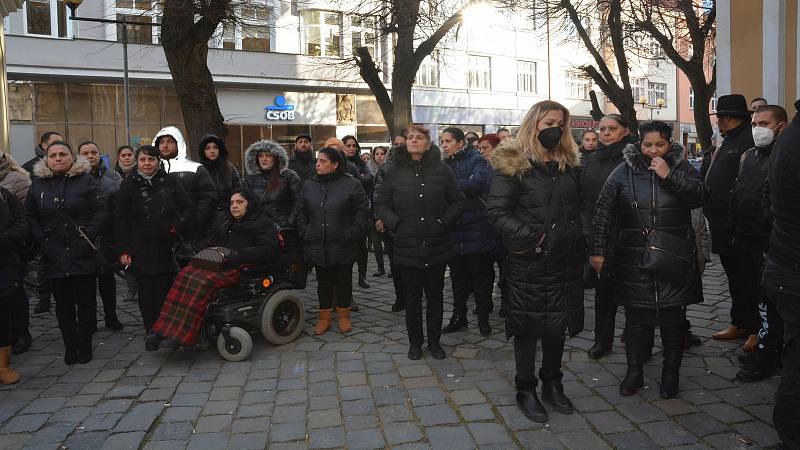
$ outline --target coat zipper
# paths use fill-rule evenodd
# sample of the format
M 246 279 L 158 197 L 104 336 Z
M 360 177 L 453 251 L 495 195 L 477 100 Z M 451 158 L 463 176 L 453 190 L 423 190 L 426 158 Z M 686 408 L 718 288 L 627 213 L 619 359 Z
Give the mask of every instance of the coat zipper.
M 663 252 L 673 256 L 684 261 L 689 262 L 691 261 L 689 259 L 669 251 L 665 249 L 660 248 L 656 246 L 652 246 L 648 247 L 652 250 L 655 250 Z
M 654 231 L 656 228 L 656 185 L 655 172 L 651 172 L 651 187 L 652 185 L 651 201 L 652 230 Z M 656 316 L 658 317 L 660 310 L 661 302 L 657 279 L 656 277 L 653 277 L 653 287 L 655 295 L 656 307 Z

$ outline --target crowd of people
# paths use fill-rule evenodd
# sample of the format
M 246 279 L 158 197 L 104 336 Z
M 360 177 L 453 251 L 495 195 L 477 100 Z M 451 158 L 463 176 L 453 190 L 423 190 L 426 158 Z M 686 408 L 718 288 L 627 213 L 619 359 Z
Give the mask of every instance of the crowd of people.
M 730 284 L 731 326 L 713 336 L 718 339 L 746 338 L 739 379 L 746 382 L 770 377 L 783 359 L 783 371 L 774 421 L 784 442 L 798 443 L 793 413 L 800 396 L 798 325 L 798 261 L 797 158 L 792 151 L 800 134 L 800 115 L 790 123 L 785 109 L 760 101 L 749 108 L 743 96 L 720 96 L 716 113 L 723 140 L 719 147 L 706 150 L 700 171 L 691 165 L 668 124 L 654 120 L 632 130 L 620 114 L 605 115 L 597 130 L 585 130 L 578 144 L 572 138 L 569 109 L 553 101 L 538 102 L 526 114 L 514 139 L 506 129 L 482 136 L 453 127 L 443 129 L 436 146 L 427 128 L 413 124 L 387 146 L 363 153 L 356 136 L 332 137 L 315 153 L 311 135 L 297 135 L 291 159 L 282 145 L 263 139 L 246 149 L 241 174 L 231 162 L 223 139 L 209 134 L 199 141 L 199 163 L 190 160 L 182 133 L 173 126 L 159 131 L 152 145 L 118 148 L 115 169 L 105 168 L 97 144 L 85 141 L 74 149 L 57 133 L 43 134 L 35 159 L 20 167 L 8 154 L 0 158 L 0 308 L 0 381 L 13 384 L 20 376 L 9 367 L 10 354 L 29 349 L 28 302 L 23 283 L 26 262 L 37 268 L 39 301 L 34 312 L 48 312 L 52 295 L 68 365 L 92 360 L 92 335 L 97 329 L 96 291 L 101 296 L 106 327 L 116 331 L 125 327 L 116 316 L 115 272 L 124 271 L 130 299 L 137 299 L 146 334 L 145 349 L 196 345 L 205 308 L 217 289 L 237 284 L 242 266 L 261 264 L 275 256 L 284 233 L 298 242 L 305 265 L 316 273 L 319 308 L 313 334 L 326 334 L 334 323 L 342 334 L 354 329 L 353 266 L 358 286 L 366 290 L 368 249 L 373 248 L 379 276 L 391 276 L 397 296 L 391 311 L 405 311 L 410 360 L 421 359 L 425 347 L 432 358 L 447 358 L 439 337 L 468 328 L 468 298 L 474 298 L 479 334 L 492 336 L 493 290 L 499 287 L 506 337 L 514 339 L 518 407 L 533 421 L 547 421 L 547 408 L 569 415 L 574 406 L 563 390 L 561 364 L 566 338 L 584 330 L 584 289 L 595 289 L 595 339 L 588 357 L 599 360 L 612 351 L 617 307 L 624 306 L 627 371 L 618 391 L 633 396 L 644 385 L 643 364 L 651 359 L 656 328 L 660 329 L 663 359 L 659 393 L 664 399 L 678 396 L 682 354 L 693 341 L 685 307 L 703 301 L 702 274 L 711 252 L 718 254 Z M 209 248 L 223 248 L 220 266 L 207 267 L 194 260 L 181 268 L 175 254 L 187 246 L 199 255 Z M 449 266 L 453 312 L 446 326 L 443 322 L 445 274 Z M 536 348 L 541 343 L 542 365 L 535 373 Z

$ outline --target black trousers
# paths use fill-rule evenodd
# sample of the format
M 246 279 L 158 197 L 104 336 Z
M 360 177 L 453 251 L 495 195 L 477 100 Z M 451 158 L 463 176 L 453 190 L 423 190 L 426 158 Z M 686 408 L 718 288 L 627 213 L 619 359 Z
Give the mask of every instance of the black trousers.
M 686 309 L 682 306 L 677 306 L 662 308 L 657 314 L 655 310 L 626 306 L 625 311 L 626 357 L 628 365 L 634 366 L 643 364 L 651 358 L 655 329 L 659 327 L 661 336 L 663 352 L 663 365 L 669 367 L 680 367 L 682 360 L 683 350 L 686 333 Z
M 514 353 L 516 365 L 515 385 L 518 391 L 534 391 L 540 378 L 544 382 L 560 382 L 563 375 L 560 368 L 565 344 L 565 337 L 551 338 L 542 338 L 542 365 L 539 371 L 539 379 L 536 378 L 535 365 L 537 343 L 540 339 L 536 336 L 514 336 Z
M 12 292 L 10 292 L 5 295 L 0 296 L 0 348 L 11 346 L 14 343 L 12 339 L 12 310 L 16 295 Z
M 20 286 L 16 288 L 12 298 L 8 300 L 9 302 L 9 316 L 12 322 L 12 345 L 20 335 L 28 333 L 30 321 L 29 312 L 29 300 L 21 281 Z
M 594 280 L 595 294 L 595 344 L 599 344 L 608 348 L 612 348 L 615 329 L 615 323 L 618 306 L 615 302 L 614 285 L 613 280 L 607 277 L 604 277 Z
M 732 252 L 729 254 L 720 254 L 720 260 L 728 280 L 728 284 L 731 301 L 731 321 L 732 325 L 745 329 L 748 325 L 748 308 L 746 307 L 747 301 L 744 297 L 745 289 L 739 276 L 739 262 L 737 256 Z
M 749 334 L 754 334 L 758 331 L 760 324 L 758 309 L 759 298 L 761 297 L 761 274 L 764 261 L 764 255 L 768 248 L 768 241 L 764 239 L 737 238 L 734 244 L 732 256 L 735 262 L 736 280 L 738 287 L 738 297 L 732 297 L 732 308 L 731 315 L 733 324 L 748 331 Z
M 66 350 L 71 351 L 90 351 L 92 346 L 92 334 L 96 326 L 95 274 L 64 277 L 52 280 L 53 294 L 55 301 L 56 315 Z
M 114 271 L 109 271 L 107 272 L 102 272 L 97 275 L 97 283 L 98 289 L 103 305 L 104 317 L 106 321 L 116 317 L 116 307 L 117 303 L 116 294 L 116 283 Z
M 766 289 L 761 288 L 760 302 L 758 306 L 761 319 L 761 326 L 758 332 L 758 352 L 766 351 L 771 354 L 780 352 L 783 346 L 784 325 L 783 320 L 778 313 L 774 295 L 768 295 Z
M 507 256 L 500 256 L 495 258 L 494 263 L 497 263 L 498 271 L 497 284 L 500 291 L 501 300 L 501 304 L 506 304 L 508 297 L 508 286 L 506 280 L 506 274 L 505 267 Z M 494 270 L 492 267 L 492 271 Z
M 494 281 L 494 262 L 491 255 L 487 253 L 459 255 L 450 260 L 450 274 L 454 303 L 454 310 L 453 315 L 466 319 L 467 315 L 467 301 L 470 294 L 474 294 L 479 319 L 487 319 L 489 312 L 489 305 L 491 301 Z
M 365 277 L 367 272 L 368 254 L 367 240 L 365 235 L 365 237 L 361 238 L 358 245 L 357 258 L 358 274 L 359 278 Z
M 401 305 L 405 305 L 403 284 L 402 283 L 402 271 L 398 267 L 396 271 L 394 265 L 393 237 L 385 232 L 383 235 L 383 241 L 386 254 L 389 256 L 389 265 L 396 297 L 395 303 Z
M 136 276 L 138 287 L 138 303 L 145 330 L 149 332 L 152 327 L 157 320 L 166 297 L 170 289 L 175 276 L 175 273 L 159 274 L 145 274 L 137 273 Z
M 428 345 L 439 343 L 443 318 L 443 293 L 446 264 L 421 269 L 406 267 L 398 267 L 397 271 L 402 274 L 406 316 L 406 326 L 411 346 L 421 346 L 423 342 L 422 299 L 424 293 L 426 300 L 426 320 Z
M 785 449 L 796 449 L 800 448 L 800 397 L 800 292 L 787 292 L 782 288 L 778 290 L 767 290 L 767 296 L 771 298 L 777 308 L 778 313 L 784 321 L 784 343 L 782 361 L 782 374 L 776 397 L 776 401 L 773 416 L 773 422 Z
M 37 266 L 37 292 L 40 302 L 49 304 L 50 300 L 53 295 L 53 287 L 51 279 L 45 278 L 44 271 L 44 265 L 41 260 L 41 255 L 34 260 L 34 262 Z
M 318 284 L 317 291 L 319 301 L 320 309 L 330 309 L 335 306 L 342 308 L 350 307 L 352 302 L 352 264 L 347 265 L 325 266 L 316 265 L 317 279 Z
M 382 234 L 377 232 L 374 227 L 375 226 L 371 226 L 369 234 L 370 239 L 374 251 L 377 267 L 379 272 L 385 272 L 384 257 L 384 252 Z

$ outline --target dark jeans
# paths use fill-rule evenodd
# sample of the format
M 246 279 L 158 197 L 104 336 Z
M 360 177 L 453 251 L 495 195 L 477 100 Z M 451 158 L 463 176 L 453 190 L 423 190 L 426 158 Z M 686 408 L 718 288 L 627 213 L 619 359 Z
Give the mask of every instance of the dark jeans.
M 782 288 L 778 290 L 767 290 L 767 296 L 772 299 L 777 308 L 778 313 L 784 321 L 784 343 L 782 359 L 782 374 L 776 397 L 776 401 L 773 416 L 773 422 L 785 449 L 800 449 L 800 398 L 800 292 L 787 292 Z
M 752 326 L 752 316 L 748 307 L 748 300 L 744 297 L 746 288 L 744 287 L 739 275 L 739 258 L 733 253 L 730 254 L 720 255 L 720 261 L 727 277 L 731 302 L 731 322 L 734 326 L 745 329 L 748 326 Z
M 384 252 L 382 234 L 377 232 L 373 226 L 371 226 L 369 234 L 371 243 L 374 251 L 377 267 L 379 272 L 385 272 L 384 257 Z
M 12 298 L 8 300 L 9 304 L 10 319 L 12 320 L 12 344 L 22 334 L 28 333 L 30 321 L 29 314 L 29 300 L 21 282 L 20 285 L 16 290 Z
M 96 326 L 95 274 L 71 276 L 52 280 L 53 294 L 55 299 L 56 315 L 66 350 L 91 351 L 92 334 Z
M 316 265 L 317 280 L 318 284 L 317 291 L 320 307 L 320 309 L 331 309 L 334 305 L 343 308 L 350 307 L 352 302 L 352 264 L 347 265 L 325 266 Z
M 736 265 L 736 281 L 738 285 L 738 298 L 732 298 L 732 323 L 738 327 L 747 330 L 749 334 L 756 334 L 760 325 L 758 303 L 761 296 L 761 273 L 768 244 L 766 240 L 742 238 L 737 238 L 734 245 L 733 257 Z
M 367 241 L 366 237 L 362 237 L 359 241 L 358 245 L 357 254 L 358 275 L 360 279 L 361 278 L 366 276 L 367 269 L 368 255 Z
M 607 277 L 603 277 L 594 280 L 595 294 L 595 344 L 599 344 L 608 348 L 612 347 L 614 338 L 616 314 L 618 307 L 614 299 L 614 285 L 613 280 Z
M 538 336 L 514 336 L 514 353 L 516 364 L 515 386 L 518 391 L 534 391 L 538 384 L 538 380 L 535 373 L 535 364 Z M 560 369 L 565 343 L 565 337 L 542 339 L 542 365 L 539 371 L 539 378 L 544 382 L 560 381 L 563 375 Z
M 453 315 L 466 319 L 467 315 L 467 301 L 470 294 L 474 294 L 475 301 L 479 318 L 486 319 L 489 313 L 489 304 L 492 299 L 492 295 L 494 279 L 494 261 L 489 253 L 458 255 L 450 261 L 450 274 L 454 303 L 454 310 Z
M 11 346 L 14 342 L 12 340 L 12 310 L 16 295 L 13 293 L 9 293 L 8 295 L 0 296 L 0 348 Z
M 426 300 L 426 318 L 428 345 L 439 343 L 443 318 L 443 294 L 446 265 L 442 264 L 424 269 L 404 267 L 398 267 L 397 271 L 402 275 L 406 313 L 406 325 L 411 346 L 421 346 L 423 342 L 422 299 L 424 293 Z
M 137 273 L 136 278 L 138 286 L 138 303 L 142 318 L 145 330 L 149 332 L 152 327 L 158 319 L 163 304 L 170 289 L 175 276 L 173 273 L 161 274 L 145 274 Z
M 758 332 L 758 345 L 757 352 L 767 351 L 768 353 L 779 352 L 783 346 L 784 325 L 783 320 L 777 310 L 777 306 L 775 303 L 775 296 L 768 295 L 766 289 L 761 288 L 760 302 L 758 306 L 761 319 L 761 326 Z

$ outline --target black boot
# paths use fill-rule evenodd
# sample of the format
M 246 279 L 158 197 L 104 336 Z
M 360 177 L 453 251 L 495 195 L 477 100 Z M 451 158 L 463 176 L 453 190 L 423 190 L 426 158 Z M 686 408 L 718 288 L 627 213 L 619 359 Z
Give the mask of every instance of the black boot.
M 23 354 L 29 350 L 32 344 L 32 337 L 29 331 L 25 330 L 19 334 L 14 345 L 12 349 L 12 354 L 15 355 Z
M 397 312 L 402 311 L 406 308 L 405 307 L 403 303 L 400 299 L 396 299 L 395 303 L 392 305 L 391 310 L 393 312 Z
M 492 329 L 490 324 L 488 318 L 479 318 L 478 321 L 478 325 L 480 334 L 484 337 L 489 337 L 492 333 Z
M 543 381 L 541 393 L 542 395 L 542 401 L 549 405 L 556 411 L 562 414 L 572 414 L 574 410 L 574 407 L 572 403 L 564 394 L 563 384 L 558 380 L 553 380 L 551 381 Z
M 421 359 L 422 355 L 422 350 L 421 345 L 415 344 L 411 344 L 408 352 L 408 356 L 409 360 L 417 360 Z
M 115 314 L 107 314 L 105 320 L 106 328 L 116 331 L 120 331 L 124 329 L 124 325 L 120 322 Z
M 366 280 L 366 276 L 364 275 L 360 275 L 358 279 L 358 286 L 364 289 L 369 289 L 370 287 Z
M 599 343 L 595 343 L 588 352 L 588 356 L 592 359 L 596 360 L 601 358 L 611 352 L 611 346 Z
M 654 328 L 639 324 L 626 323 L 625 334 L 629 337 L 629 341 L 626 345 L 627 370 L 626 375 L 620 386 L 619 391 L 622 396 L 630 396 L 636 394 L 644 385 L 643 365 L 648 358 L 647 357 L 650 353 L 650 347 L 651 337 L 654 332 Z
M 164 339 L 161 335 L 150 332 L 145 339 L 145 351 L 156 351 L 159 349 L 161 341 Z
M 753 352 L 754 357 L 746 360 L 743 364 L 742 368 L 736 375 L 737 380 L 747 383 L 760 381 L 774 375 L 777 369 L 779 357 L 779 351 L 771 350 L 762 350 L 758 349 L 754 354 Z
M 546 422 L 548 418 L 547 412 L 537 396 L 535 389 L 534 390 L 524 391 L 518 391 L 516 394 L 516 401 L 519 408 L 527 418 L 535 422 Z
M 428 350 L 433 358 L 439 360 L 445 359 L 447 356 L 445 350 L 441 346 L 439 342 L 429 342 L 428 346 Z
M 467 328 L 467 321 L 463 314 L 454 313 L 451 317 L 449 324 L 442 329 L 442 333 L 446 334 L 455 332 Z
M 40 300 L 39 302 L 34 309 L 34 313 L 36 314 L 49 312 L 51 307 L 51 304 L 49 300 Z
M 678 394 L 679 390 L 679 381 L 680 377 L 679 373 L 682 357 L 685 334 L 683 327 L 661 327 L 662 343 L 664 354 L 660 392 L 661 397 L 667 399 L 675 398 Z

